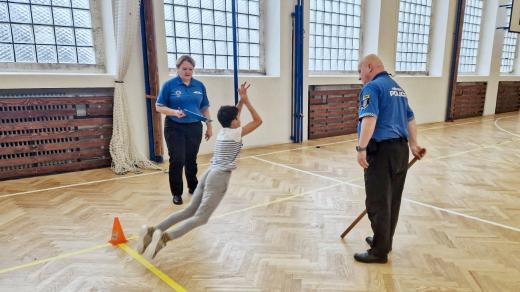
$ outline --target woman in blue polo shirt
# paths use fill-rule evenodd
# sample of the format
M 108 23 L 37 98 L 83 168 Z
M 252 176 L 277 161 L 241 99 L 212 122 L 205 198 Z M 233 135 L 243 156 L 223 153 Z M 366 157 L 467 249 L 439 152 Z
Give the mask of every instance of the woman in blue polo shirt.
M 167 116 L 165 120 L 164 134 L 168 149 L 169 158 L 169 182 L 174 204 L 178 205 L 182 204 L 183 183 L 182 172 L 184 167 L 189 192 L 191 195 L 197 186 L 198 182 L 196 175 L 197 173 L 197 164 L 196 160 L 202 138 L 202 127 L 201 119 L 196 114 L 207 117 L 205 139 L 209 140 L 212 135 L 212 127 L 210 122 L 209 103 L 206 92 L 206 89 L 202 82 L 195 80 L 192 76 L 195 65 L 193 58 L 187 55 L 183 55 L 176 61 L 177 72 L 178 76 L 166 82 L 162 87 L 159 93 L 156 103 L 157 111 Z

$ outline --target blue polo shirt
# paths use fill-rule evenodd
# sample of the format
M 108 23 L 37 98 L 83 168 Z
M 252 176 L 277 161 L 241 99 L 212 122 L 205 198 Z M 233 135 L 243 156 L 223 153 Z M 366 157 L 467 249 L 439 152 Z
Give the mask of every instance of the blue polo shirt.
M 209 107 L 209 103 L 206 92 L 206 89 L 202 82 L 192 78 L 189 85 L 187 86 L 183 83 L 181 78 L 178 76 L 164 83 L 160 91 L 156 102 L 156 106 L 165 106 L 172 109 L 181 110 L 186 109 L 195 113 L 202 115 L 202 110 Z M 193 115 L 187 114 L 182 118 L 172 116 L 168 116 L 170 120 L 180 123 L 191 123 L 201 121 Z
M 376 76 L 362 88 L 359 99 L 359 109 L 358 136 L 359 138 L 361 127 L 361 121 L 363 117 L 372 116 L 377 118 L 375 129 L 372 138 L 377 141 L 381 141 L 396 138 L 404 138 L 408 139 L 408 122 L 414 119 L 414 114 L 408 103 L 407 96 L 405 92 L 389 75 L 385 70 Z

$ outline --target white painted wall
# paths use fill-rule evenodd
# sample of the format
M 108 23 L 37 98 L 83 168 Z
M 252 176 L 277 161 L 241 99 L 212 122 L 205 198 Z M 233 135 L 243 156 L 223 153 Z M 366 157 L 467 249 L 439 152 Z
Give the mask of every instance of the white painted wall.
M 291 125 L 291 42 L 292 20 L 290 15 L 294 7 L 294 2 L 290 0 L 265 0 L 263 10 L 266 75 L 261 76 L 257 75 L 240 76 L 241 81 L 246 80 L 252 83 L 250 91 L 251 98 L 265 122 L 259 130 L 245 139 L 245 146 L 249 147 L 290 142 Z M 407 92 L 419 123 L 443 121 L 445 117 L 449 72 L 449 68 L 456 4 L 456 0 L 436 0 L 433 7 L 431 56 L 429 66 L 431 75 L 425 76 L 416 75 L 412 76 L 396 75 L 396 79 Z M 27 73 L 13 72 L 0 72 L 0 88 L 102 87 L 113 87 L 115 65 L 113 28 L 111 0 L 99 0 L 103 8 L 102 15 L 106 73 L 51 73 L 47 71 Z M 498 82 L 502 80 L 520 80 L 518 75 L 504 76 L 498 73 L 503 32 L 495 29 L 497 22 L 503 20 L 503 9 L 496 8 L 504 0 L 486 0 L 482 32 L 482 42 L 480 50 L 478 76 L 459 76 L 458 81 L 488 81 L 488 87 L 486 95 L 485 115 L 494 114 Z M 362 55 L 369 53 L 378 53 L 382 58 L 389 72 L 394 75 L 398 8 L 398 0 L 364 0 L 362 23 L 364 33 L 362 41 Z M 126 80 L 130 118 L 130 127 L 133 139 L 142 153 L 148 155 L 148 134 L 145 105 L 141 40 L 138 32 L 133 47 L 133 57 Z M 233 76 L 196 75 L 207 87 L 211 105 L 211 113 L 214 118 L 220 105 L 233 104 Z M 155 2 L 157 47 L 160 79 L 161 84 L 172 77 L 167 67 L 165 35 L 163 21 L 163 9 L 160 1 Z M 356 73 L 340 75 L 313 75 L 305 74 L 304 81 L 305 88 L 310 85 L 321 84 L 346 84 L 359 83 Z M 211 152 L 214 139 L 207 142 L 202 142 L 200 154 Z M 306 27 L 308 27 L 309 1 L 305 0 Z M 304 113 L 307 112 L 307 90 L 304 89 Z M 304 117 L 304 137 L 307 137 L 307 117 Z M 308 38 L 306 35 L 305 53 L 304 60 L 308 55 Z M 220 129 L 217 121 L 214 125 L 214 133 Z M 243 120 L 249 120 L 249 115 L 243 114 Z M 517 58 L 517 69 L 520 64 Z

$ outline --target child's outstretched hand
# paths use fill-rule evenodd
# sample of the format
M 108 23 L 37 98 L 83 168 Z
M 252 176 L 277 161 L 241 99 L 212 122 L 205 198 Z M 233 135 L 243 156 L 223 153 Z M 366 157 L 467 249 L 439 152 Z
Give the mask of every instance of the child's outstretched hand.
M 244 102 L 248 100 L 247 90 L 251 85 L 246 82 L 245 82 L 243 83 L 242 83 L 238 91 L 239 94 L 242 101 L 244 101 Z

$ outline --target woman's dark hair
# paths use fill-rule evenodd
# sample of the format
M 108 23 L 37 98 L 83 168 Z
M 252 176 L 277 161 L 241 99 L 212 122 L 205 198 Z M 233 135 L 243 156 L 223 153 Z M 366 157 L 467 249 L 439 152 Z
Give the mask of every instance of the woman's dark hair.
M 183 55 L 179 57 L 176 62 L 176 67 L 179 68 L 183 62 L 187 61 L 188 62 L 194 67 L 195 67 L 195 62 L 193 58 L 191 56 L 187 55 Z
M 222 126 L 223 127 L 229 127 L 231 126 L 231 122 L 238 116 L 238 108 L 235 106 L 231 106 L 227 105 L 225 106 L 221 106 L 218 112 L 217 116 L 218 120 Z

